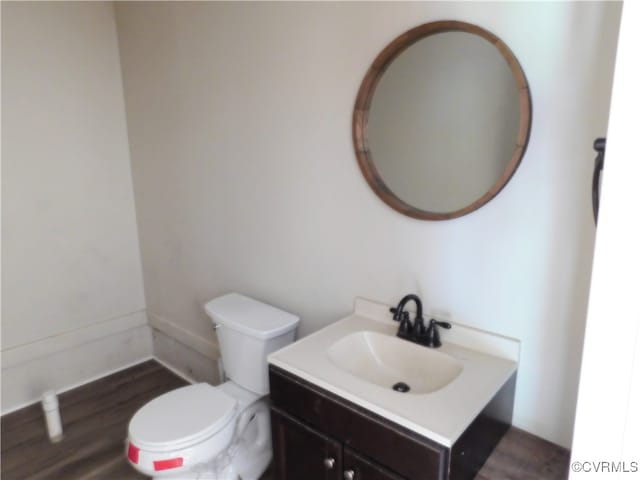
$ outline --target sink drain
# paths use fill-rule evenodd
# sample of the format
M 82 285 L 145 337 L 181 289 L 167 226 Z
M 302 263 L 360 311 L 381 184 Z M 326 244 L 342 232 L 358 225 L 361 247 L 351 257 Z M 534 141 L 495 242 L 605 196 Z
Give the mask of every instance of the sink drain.
M 403 382 L 398 382 L 391 387 L 395 391 L 403 393 L 408 392 L 410 389 L 409 385 Z

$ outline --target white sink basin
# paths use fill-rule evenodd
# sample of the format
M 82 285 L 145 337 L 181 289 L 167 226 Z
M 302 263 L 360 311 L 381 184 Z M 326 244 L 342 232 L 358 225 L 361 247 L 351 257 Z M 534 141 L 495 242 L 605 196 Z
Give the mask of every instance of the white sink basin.
M 463 370 L 462 362 L 444 353 L 391 336 L 371 331 L 359 331 L 350 334 L 334 342 L 327 350 L 328 357 L 335 366 L 360 379 L 389 390 L 401 383 L 407 385 L 410 389 L 404 394 L 423 394 L 440 390 L 454 380 Z
M 447 447 L 451 447 L 494 396 L 516 372 L 520 346 L 518 341 L 456 324 L 449 330 L 443 331 L 442 346 L 435 350 L 395 337 L 399 325 L 391 319 L 388 305 L 357 299 L 353 313 L 269 355 L 269 363 L 335 395 Z M 398 382 L 409 384 L 410 390 L 405 394 L 391 389 Z

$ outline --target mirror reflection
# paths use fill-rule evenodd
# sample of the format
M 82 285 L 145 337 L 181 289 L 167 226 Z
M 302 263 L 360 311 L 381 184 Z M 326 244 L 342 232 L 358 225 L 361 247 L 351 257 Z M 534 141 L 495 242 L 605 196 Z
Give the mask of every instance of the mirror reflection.
M 515 58 L 502 42 L 490 33 L 471 25 L 458 22 L 436 22 L 413 29 L 395 41 L 380 54 L 363 81 L 354 116 L 354 139 L 359 162 L 365 176 L 378 195 L 393 208 L 416 218 L 435 219 L 453 218 L 475 210 L 495 196 L 514 172 L 524 151 L 528 135 L 530 114 L 528 88 Z M 440 24 L 448 26 L 443 31 L 429 30 Z

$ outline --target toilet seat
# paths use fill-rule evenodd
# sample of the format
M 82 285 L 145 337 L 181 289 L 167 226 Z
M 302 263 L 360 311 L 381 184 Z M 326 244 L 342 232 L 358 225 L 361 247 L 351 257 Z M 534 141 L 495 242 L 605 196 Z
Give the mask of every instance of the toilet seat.
M 129 425 L 129 441 L 140 449 L 152 452 L 160 452 L 186 448 L 199 443 L 214 435 L 228 424 L 236 416 L 238 401 L 220 389 L 205 383 L 200 383 L 176 389 L 160 396 L 142 407 L 133 417 Z

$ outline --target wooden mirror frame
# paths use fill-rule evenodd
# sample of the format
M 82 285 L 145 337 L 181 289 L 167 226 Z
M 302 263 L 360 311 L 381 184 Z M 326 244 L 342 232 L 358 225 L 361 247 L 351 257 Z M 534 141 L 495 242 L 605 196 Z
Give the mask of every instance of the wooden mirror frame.
M 444 220 L 460 217 L 476 210 L 484 205 L 496 196 L 512 177 L 524 154 L 529 140 L 531 120 L 531 101 L 529 88 L 523 71 L 515 56 L 503 41 L 490 32 L 476 25 L 457 21 L 438 21 L 421 25 L 404 33 L 391 42 L 375 59 L 364 77 L 357 95 L 353 116 L 352 133 L 356 156 L 361 170 L 369 185 L 382 201 L 400 213 L 417 219 L 430 220 Z M 390 190 L 377 171 L 369 148 L 368 133 L 368 122 L 370 106 L 377 86 L 383 74 L 393 61 L 404 51 L 419 40 L 434 34 L 457 31 L 478 35 L 494 45 L 507 62 L 515 79 L 519 94 L 520 122 L 513 154 L 502 174 L 486 193 L 472 203 L 456 211 L 440 213 L 423 210 L 406 203 Z

